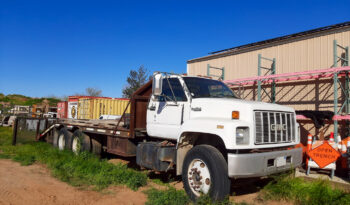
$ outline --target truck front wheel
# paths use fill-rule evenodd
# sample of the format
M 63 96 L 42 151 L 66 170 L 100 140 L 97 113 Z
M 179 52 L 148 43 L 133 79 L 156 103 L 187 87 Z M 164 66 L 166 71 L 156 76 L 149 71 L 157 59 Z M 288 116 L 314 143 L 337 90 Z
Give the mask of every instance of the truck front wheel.
M 185 189 L 190 198 L 194 201 L 202 194 L 208 194 L 214 200 L 223 200 L 230 192 L 230 180 L 228 176 L 228 169 L 227 164 L 222 154 L 215 147 L 208 145 L 199 145 L 192 148 L 187 154 L 184 161 L 182 173 L 182 177 Z

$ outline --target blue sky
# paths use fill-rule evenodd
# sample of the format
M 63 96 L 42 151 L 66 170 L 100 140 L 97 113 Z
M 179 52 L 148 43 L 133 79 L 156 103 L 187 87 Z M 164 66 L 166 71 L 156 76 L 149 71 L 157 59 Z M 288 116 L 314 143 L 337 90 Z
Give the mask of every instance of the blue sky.
M 0 0 L 0 92 L 7 94 L 22 94 L 35 97 L 40 97 L 52 95 L 58 96 L 69 95 L 79 92 L 84 92 L 86 87 L 96 87 L 103 90 L 103 96 L 121 97 L 121 91 L 126 82 L 129 71 L 143 65 L 152 72 L 157 70 L 180 73 L 186 73 L 186 60 L 207 55 L 209 52 L 329 25 L 344 22 L 350 20 L 350 1 L 234 1 L 174 0 L 152 1 L 76 1 L 72 0 L 68 1 L 30 1 Z

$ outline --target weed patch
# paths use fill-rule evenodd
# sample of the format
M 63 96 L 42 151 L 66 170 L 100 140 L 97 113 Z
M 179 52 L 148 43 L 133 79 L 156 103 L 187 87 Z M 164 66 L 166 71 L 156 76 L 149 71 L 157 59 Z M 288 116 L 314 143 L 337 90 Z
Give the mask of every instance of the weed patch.
M 165 190 L 158 190 L 153 188 L 146 191 L 145 192 L 148 196 L 148 200 L 146 204 L 149 205 L 184 205 L 189 204 L 194 205 L 192 204 L 199 205 L 246 205 L 246 203 L 236 203 L 229 201 L 229 197 L 226 198 L 222 201 L 214 201 L 208 196 L 210 195 L 203 195 L 197 199 L 198 200 L 194 203 L 189 199 L 184 190 L 177 190 L 173 187 L 169 187 Z
M 311 182 L 307 182 L 302 178 L 295 178 L 291 176 L 281 176 L 276 178 L 266 186 L 264 188 L 262 192 L 262 198 L 266 200 L 280 200 L 291 201 L 297 204 L 306 205 L 330 204 L 335 205 L 350 204 L 350 194 L 342 190 L 332 188 L 328 181 L 323 180 L 319 180 Z
M 90 153 L 83 153 L 77 156 L 70 151 L 61 151 L 44 142 L 33 142 L 16 146 L 11 146 L 11 129 L 9 128 L 0 127 L 0 151 L 1 149 L 0 158 L 9 158 L 20 163 L 23 165 L 29 165 L 38 162 L 45 164 L 51 170 L 53 175 L 63 181 L 75 186 L 92 186 L 95 190 L 100 190 L 109 186 L 110 185 L 125 185 L 134 190 L 147 184 L 147 176 L 145 173 L 136 171 L 129 168 L 125 165 L 117 164 L 116 165 L 109 163 L 105 160 L 101 160 L 92 154 Z
M 197 200 L 195 204 L 198 205 L 246 205 L 248 204 L 244 202 L 238 203 L 237 203 L 230 201 L 228 195 L 224 200 L 220 201 L 214 201 L 208 196 L 210 195 L 203 195 L 201 196 L 197 199 Z
M 153 188 L 146 191 L 145 192 L 148 196 L 148 201 L 145 203 L 148 205 L 182 205 L 187 204 L 189 203 L 189 199 L 186 194 L 185 191 L 181 190 L 177 190 L 172 187 L 170 187 L 166 190 L 158 190 Z

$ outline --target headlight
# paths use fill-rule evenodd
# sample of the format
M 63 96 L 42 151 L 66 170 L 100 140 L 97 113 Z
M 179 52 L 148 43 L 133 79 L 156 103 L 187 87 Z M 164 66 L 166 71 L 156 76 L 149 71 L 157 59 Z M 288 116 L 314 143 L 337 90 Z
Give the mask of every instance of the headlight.
M 249 128 L 247 127 L 237 127 L 236 132 L 236 144 L 239 145 L 245 145 L 249 144 Z

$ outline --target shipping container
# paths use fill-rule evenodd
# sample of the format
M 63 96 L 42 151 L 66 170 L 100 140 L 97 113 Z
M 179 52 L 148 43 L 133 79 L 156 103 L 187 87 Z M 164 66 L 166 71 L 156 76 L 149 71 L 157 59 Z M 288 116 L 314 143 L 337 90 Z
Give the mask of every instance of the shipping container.
M 80 98 L 78 101 L 78 119 L 98 119 L 102 115 L 122 115 L 129 102 L 129 99 L 121 98 Z M 129 106 L 126 112 L 126 113 L 130 113 L 130 108 Z
M 78 103 L 79 99 L 111 99 L 110 97 L 102 97 L 84 96 L 69 96 L 68 101 L 68 118 L 73 119 L 78 119 L 78 110 L 79 112 Z
M 68 116 L 67 117 L 68 111 L 68 102 L 66 101 L 61 101 L 63 102 L 58 102 L 57 105 L 57 118 L 67 118 Z

